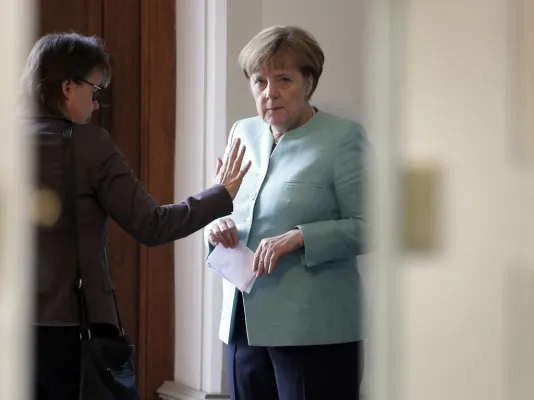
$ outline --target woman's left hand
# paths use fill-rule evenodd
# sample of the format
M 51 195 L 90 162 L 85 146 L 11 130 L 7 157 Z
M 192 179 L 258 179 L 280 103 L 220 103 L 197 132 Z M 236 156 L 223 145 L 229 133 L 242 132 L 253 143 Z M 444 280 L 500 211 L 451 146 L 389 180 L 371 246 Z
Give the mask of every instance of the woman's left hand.
M 292 252 L 304 246 L 304 239 L 300 230 L 295 229 L 281 235 L 271 238 L 263 239 L 257 249 L 255 254 L 253 266 L 253 271 L 256 272 L 257 277 L 260 277 L 264 274 L 272 274 L 279 258 L 283 255 Z

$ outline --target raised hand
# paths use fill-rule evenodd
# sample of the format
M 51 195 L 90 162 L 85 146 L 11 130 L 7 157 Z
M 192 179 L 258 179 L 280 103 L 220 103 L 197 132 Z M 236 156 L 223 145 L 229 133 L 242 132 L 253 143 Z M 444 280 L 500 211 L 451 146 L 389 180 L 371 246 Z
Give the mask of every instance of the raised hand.
M 224 159 L 224 163 L 219 157 L 217 160 L 215 183 L 222 185 L 226 188 L 233 200 L 236 196 L 238 192 L 244 177 L 250 168 L 251 164 L 251 160 L 242 168 L 243 159 L 246 151 L 246 146 L 241 146 L 241 142 L 238 137 L 232 144 L 230 151 L 228 151 Z

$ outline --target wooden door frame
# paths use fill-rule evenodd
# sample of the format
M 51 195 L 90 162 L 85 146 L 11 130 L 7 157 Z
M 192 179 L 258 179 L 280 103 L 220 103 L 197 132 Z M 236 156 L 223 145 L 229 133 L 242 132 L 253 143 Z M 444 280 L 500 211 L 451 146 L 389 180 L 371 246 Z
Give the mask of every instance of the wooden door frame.
M 141 0 L 141 132 L 140 173 L 142 182 L 160 204 L 174 203 L 175 134 L 176 130 L 176 2 L 172 0 Z M 141 245 L 139 255 L 139 314 L 138 361 L 139 367 L 138 381 L 142 400 L 157 399 L 157 389 L 167 380 L 173 380 L 174 376 L 175 321 L 174 288 L 174 244 L 149 248 Z

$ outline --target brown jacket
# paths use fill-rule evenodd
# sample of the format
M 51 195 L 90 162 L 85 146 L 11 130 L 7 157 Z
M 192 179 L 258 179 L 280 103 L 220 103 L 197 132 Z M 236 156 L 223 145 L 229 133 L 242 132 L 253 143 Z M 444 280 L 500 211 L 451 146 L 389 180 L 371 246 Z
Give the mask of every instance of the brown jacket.
M 233 209 L 231 197 L 224 187 L 217 185 L 178 204 L 160 206 L 145 190 L 106 131 L 96 126 L 73 124 L 72 142 L 75 162 L 79 248 L 82 272 L 87 298 L 90 323 L 101 322 L 118 325 L 112 291 L 113 285 L 110 276 L 105 247 L 108 215 L 112 217 L 125 231 L 147 246 L 162 245 L 189 235 L 201 229 L 215 219 L 230 214 Z M 36 186 L 40 189 L 48 189 L 57 194 L 62 205 L 59 219 L 51 227 L 37 226 L 35 267 L 37 276 L 36 288 L 37 306 L 36 324 L 59 325 L 78 323 L 77 297 L 74 288 L 76 270 L 72 224 L 72 213 L 67 205 L 68 195 L 65 176 L 68 160 L 63 160 L 62 131 L 70 122 L 43 112 L 38 112 L 36 116 L 30 119 L 30 135 L 36 154 Z

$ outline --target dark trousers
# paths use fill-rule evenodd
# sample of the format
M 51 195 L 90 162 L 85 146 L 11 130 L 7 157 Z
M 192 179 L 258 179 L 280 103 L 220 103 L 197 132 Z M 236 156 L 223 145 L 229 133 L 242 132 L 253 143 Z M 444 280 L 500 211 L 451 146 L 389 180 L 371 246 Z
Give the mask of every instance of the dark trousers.
M 333 399 L 358 400 L 363 371 L 363 342 L 358 342 L 330 345 L 278 347 L 256 347 L 248 345 L 242 300 L 239 295 L 233 338 L 228 347 L 228 370 L 232 400 L 329 400 Z
M 36 330 L 35 375 L 35 389 L 34 398 L 38 400 L 79 400 L 79 389 L 81 354 L 81 346 L 79 334 L 79 327 L 75 326 L 61 327 L 53 327 L 39 326 Z M 92 335 L 102 337 L 112 337 L 118 335 L 118 331 L 114 326 L 105 324 L 92 324 L 91 329 Z

